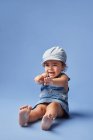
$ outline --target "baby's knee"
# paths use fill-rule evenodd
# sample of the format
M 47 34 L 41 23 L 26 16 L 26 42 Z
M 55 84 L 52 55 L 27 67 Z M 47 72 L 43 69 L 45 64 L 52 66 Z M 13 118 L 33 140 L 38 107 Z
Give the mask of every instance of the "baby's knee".
M 37 111 L 43 113 L 44 115 L 46 111 L 46 107 L 41 105 L 38 105 L 37 107 Z

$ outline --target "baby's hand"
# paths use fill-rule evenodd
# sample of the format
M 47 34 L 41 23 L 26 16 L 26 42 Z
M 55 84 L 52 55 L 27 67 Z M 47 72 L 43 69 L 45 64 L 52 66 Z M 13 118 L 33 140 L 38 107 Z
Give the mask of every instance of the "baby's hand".
M 34 79 L 36 83 L 40 84 L 44 84 L 44 78 L 48 75 L 45 73 L 42 74 L 37 76 L 36 75 L 35 79 Z
M 49 77 L 48 76 L 48 74 L 46 73 L 44 73 L 42 74 L 43 78 Z
M 48 77 L 45 77 L 44 80 L 44 85 L 53 85 L 53 81 L 52 78 Z

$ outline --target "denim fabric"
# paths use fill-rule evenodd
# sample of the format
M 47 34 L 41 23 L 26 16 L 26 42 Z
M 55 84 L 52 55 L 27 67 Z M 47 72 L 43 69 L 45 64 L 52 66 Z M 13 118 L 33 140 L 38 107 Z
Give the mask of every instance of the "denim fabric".
M 68 115 L 69 114 L 68 99 L 68 92 L 65 91 L 64 87 L 60 87 L 47 85 L 43 85 L 41 88 L 40 99 L 37 103 L 37 104 L 44 103 L 56 102 L 60 103 L 62 107 L 65 111 Z

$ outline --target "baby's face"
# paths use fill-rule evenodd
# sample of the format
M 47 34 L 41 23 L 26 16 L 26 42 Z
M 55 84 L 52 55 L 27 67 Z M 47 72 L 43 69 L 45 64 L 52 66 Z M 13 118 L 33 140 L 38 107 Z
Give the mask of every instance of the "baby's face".
M 50 60 L 46 61 L 44 65 L 45 69 L 45 71 L 48 75 L 49 77 L 54 78 L 58 76 L 61 72 L 62 71 L 64 70 L 64 66 L 63 66 L 61 61 L 53 60 Z

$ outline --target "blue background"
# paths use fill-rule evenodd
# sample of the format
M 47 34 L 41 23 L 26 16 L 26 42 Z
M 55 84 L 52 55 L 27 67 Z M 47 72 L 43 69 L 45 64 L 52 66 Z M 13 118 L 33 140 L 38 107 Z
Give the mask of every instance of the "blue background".
M 93 77 L 93 61 L 92 63 L 93 57 L 93 0 L 29 0 L 0 0 L 0 139 L 5 140 L 9 139 L 10 140 L 16 139 L 17 140 L 33 139 L 48 140 L 53 139 L 66 140 L 70 139 L 81 140 L 93 140 L 93 95 L 92 91 L 93 83 L 92 81 Z M 69 83 L 70 88 L 69 95 L 69 100 L 70 114 L 71 116 L 69 120 L 56 120 L 55 124 L 51 130 L 52 131 L 42 131 L 40 127 L 40 121 L 33 124 L 27 128 L 21 128 L 18 123 L 18 115 L 19 107 L 25 104 L 29 104 L 33 106 L 38 100 L 40 88 L 34 81 L 34 77 L 40 73 L 44 70 L 41 64 L 42 55 L 44 51 L 54 45 L 58 45 L 64 48 L 67 53 L 68 57 L 67 63 L 68 67 L 67 72 L 71 79 Z

